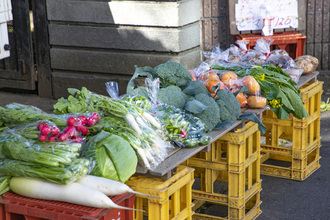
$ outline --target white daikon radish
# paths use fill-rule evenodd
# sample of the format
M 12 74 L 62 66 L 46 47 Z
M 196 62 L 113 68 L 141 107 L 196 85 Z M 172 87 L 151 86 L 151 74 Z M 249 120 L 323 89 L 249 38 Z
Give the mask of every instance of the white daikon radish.
M 97 190 L 109 196 L 118 195 L 125 193 L 130 193 L 137 194 L 148 197 L 154 197 L 152 196 L 135 191 L 125 184 L 117 181 L 101 177 L 99 177 L 91 175 L 84 175 L 75 182 L 88 186 Z
M 136 210 L 127 207 L 120 206 L 116 204 L 107 196 L 103 193 L 97 190 L 86 185 L 74 182 L 74 183 L 64 185 L 41 181 L 36 179 L 29 178 L 23 177 L 12 177 L 10 181 L 10 189 L 17 194 L 28 197 L 36 199 L 41 199 L 58 201 L 71 203 L 81 205 L 98 208 L 114 208 L 132 210 Z M 144 211 L 142 210 L 137 210 L 138 211 Z

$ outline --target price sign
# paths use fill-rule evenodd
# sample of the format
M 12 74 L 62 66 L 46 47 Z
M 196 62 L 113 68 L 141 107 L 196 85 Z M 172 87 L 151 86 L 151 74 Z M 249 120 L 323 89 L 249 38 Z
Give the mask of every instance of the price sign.
M 273 19 L 272 24 L 273 29 L 292 28 L 298 28 L 298 9 L 296 0 L 276 0 L 278 1 L 270 0 L 239 0 L 237 4 L 235 4 L 235 17 L 237 24 L 237 28 L 239 31 L 254 30 L 261 30 L 263 27 L 263 19 L 268 18 Z

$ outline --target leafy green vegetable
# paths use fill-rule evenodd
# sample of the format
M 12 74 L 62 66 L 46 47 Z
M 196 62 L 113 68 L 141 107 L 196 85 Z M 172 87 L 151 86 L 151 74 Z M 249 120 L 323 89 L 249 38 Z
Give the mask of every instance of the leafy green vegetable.
M 185 66 L 179 63 L 170 61 L 159 65 L 154 68 L 155 73 L 156 77 L 154 78 L 159 78 L 161 82 L 161 86 L 164 87 L 171 86 L 169 85 L 174 85 L 179 87 L 186 86 L 191 80 L 192 82 L 192 76 Z
M 57 116 L 52 114 L 49 114 L 43 111 L 36 107 L 17 103 L 13 103 L 6 105 L 6 108 L 4 108 L 0 107 L 0 121 L 3 121 L 6 125 L 7 126 L 16 126 L 17 124 L 32 123 L 41 120 L 47 120 L 51 121 L 57 125 L 57 126 L 62 127 L 66 126 L 66 119 Z
M 137 161 L 137 157 L 134 151 L 131 147 L 129 143 L 123 138 L 117 135 L 108 132 L 102 131 L 100 133 L 91 138 L 85 146 L 82 152 L 82 156 L 86 158 L 91 158 L 96 162 L 95 166 L 91 172 L 92 175 L 103 177 L 114 180 L 118 181 L 123 182 L 127 181 L 136 171 Z
M 1 133 L 0 138 L 0 159 L 12 159 L 24 161 L 37 163 L 45 165 L 57 167 L 61 165 L 67 165 L 71 164 L 72 160 L 78 156 L 68 148 L 62 148 L 54 147 L 54 144 L 50 147 L 47 145 L 39 145 L 33 142 L 29 139 L 25 138 L 13 130 L 8 129 Z
M 196 100 L 205 106 L 207 106 L 209 107 L 202 112 L 198 114 L 192 114 L 195 116 L 199 118 L 205 125 L 205 131 L 209 131 L 213 130 L 220 121 L 219 107 L 218 106 L 214 99 L 210 96 L 203 94 L 199 94 L 195 96 L 195 98 Z
M 230 92 L 223 89 L 219 89 L 216 94 L 215 99 L 215 100 L 219 107 L 220 120 L 223 121 L 229 121 L 230 123 L 234 123 L 241 114 L 241 109 L 240 104 L 238 100 L 233 93 Z
M 210 107 L 208 106 L 207 106 L 196 100 L 190 100 L 192 101 L 188 101 L 185 106 L 185 110 L 186 110 L 194 114 L 200 114 L 205 110 Z
M 182 91 L 178 86 L 171 85 L 171 86 L 166 87 L 159 90 L 157 98 L 162 102 L 168 105 L 174 106 L 174 107 L 178 108 L 183 109 L 187 101 L 188 96 L 184 93 Z
M 242 66 L 228 67 L 217 65 L 211 67 L 220 70 L 233 68 L 237 74 L 241 77 L 248 75 L 253 76 L 259 84 L 262 92 L 261 95 L 267 99 L 267 102 L 271 109 L 277 116 L 280 119 L 288 119 L 290 114 L 299 119 L 305 118 L 309 116 L 301 100 L 300 92 L 296 84 L 289 75 L 280 68 L 270 64 L 271 65 L 257 66 L 248 66 L 250 67 Z
M 10 176 L 0 176 L 0 196 L 5 193 L 9 191 L 10 189 L 9 184 L 10 180 Z
M 199 81 L 192 81 L 187 84 L 187 85 L 183 90 L 184 93 L 190 96 L 194 96 L 201 93 L 211 96 L 209 92 L 203 83 Z
M 67 184 L 73 182 L 82 176 L 87 174 L 89 172 L 90 164 L 88 160 L 83 158 L 74 159 L 70 165 L 61 167 L 55 167 L 47 166 L 35 163 L 28 162 L 16 160 L 4 159 L 0 160 L 0 174 L 11 176 L 18 176 L 29 177 L 49 182 L 61 184 Z
M 321 111 L 330 111 L 330 103 L 329 102 L 330 98 L 328 98 L 326 102 L 322 101 L 321 102 L 321 106 L 320 104 Z

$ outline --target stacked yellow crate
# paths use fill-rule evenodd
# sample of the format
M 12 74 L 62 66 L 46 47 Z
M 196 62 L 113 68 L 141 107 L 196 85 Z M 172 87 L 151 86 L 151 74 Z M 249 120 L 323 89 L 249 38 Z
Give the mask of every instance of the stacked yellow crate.
M 321 97 L 323 90 L 323 82 L 316 81 L 311 83 L 307 83 L 300 88 L 300 93 L 302 96 L 302 100 L 307 111 L 309 113 L 309 117 L 301 119 L 297 119 L 290 115 L 290 118 L 286 120 L 281 120 L 270 110 L 264 112 L 262 121 L 268 129 L 264 136 L 265 138 L 265 144 L 261 144 L 261 174 L 296 180 L 304 180 L 320 167 L 320 157 L 319 153 L 321 145 L 320 128 L 320 109 Z M 283 141 L 289 142 L 288 146 L 282 145 Z
M 195 169 L 180 165 L 174 174 L 169 180 L 142 176 L 133 176 L 125 183 L 134 190 L 155 197 L 145 197 L 140 195 L 136 195 L 135 200 L 134 208 L 138 209 L 142 209 L 146 211 L 146 213 L 140 212 L 134 212 L 134 220 L 143 220 L 144 215 L 147 215 L 149 220 L 188 220 L 192 219 L 193 212 L 192 209 L 192 185 L 194 182 L 194 170 Z
M 258 129 L 258 125 L 252 122 L 248 122 L 243 128 L 233 132 L 229 132 L 211 144 L 211 150 L 208 152 L 201 152 L 186 161 L 184 164 L 195 169 L 195 178 L 200 180 L 200 189 L 193 188 L 192 195 L 195 205 L 194 210 L 202 206 L 203 203 L 208 202 L 217 206 L 225 208 L 224 216 L 216 216 L 209 214 L 194 213 L 193 219 L 248 219 L 254 219 L 261 214 L 260 205 L 261 204 L 260 197 L 261 186 L 260 173 L 260 133 Z M 215 192 L 214 184 L 226 184 L 229 192 Z

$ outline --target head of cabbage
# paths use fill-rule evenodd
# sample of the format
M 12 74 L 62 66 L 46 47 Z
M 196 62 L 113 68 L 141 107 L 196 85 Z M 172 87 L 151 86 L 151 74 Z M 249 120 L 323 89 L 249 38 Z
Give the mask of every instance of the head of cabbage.
M 105 131 L 101 131 L 87 142 L 83 148 L 81 153 L 82 157 L 88 158 L 92 160 L 95 164 L 90 174 L 114 180 L 121 182 L 126 182 L 136 171 L 137 162 L 138 160 L 135 152 L 129 143 L 123 138 L 119 136 Z

